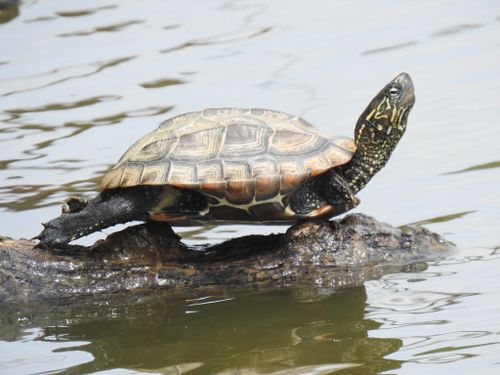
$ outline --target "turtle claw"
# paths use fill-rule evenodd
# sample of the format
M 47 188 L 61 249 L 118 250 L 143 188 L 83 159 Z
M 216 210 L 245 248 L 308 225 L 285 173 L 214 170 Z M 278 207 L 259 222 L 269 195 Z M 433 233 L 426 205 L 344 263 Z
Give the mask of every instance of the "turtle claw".
M 42 249 L 58 247 L 66 244 L 72 239 L 63 232 L 59 217 L 47 223 L 41 223 L 45 227 L 40 234 L 33 238 L 39 241 L 37 247 Z

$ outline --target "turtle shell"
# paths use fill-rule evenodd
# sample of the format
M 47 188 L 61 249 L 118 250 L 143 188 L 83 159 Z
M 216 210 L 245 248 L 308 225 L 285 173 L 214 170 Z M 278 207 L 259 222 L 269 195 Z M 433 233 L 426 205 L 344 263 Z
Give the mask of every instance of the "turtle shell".
M 167 185 L 195 190 L 233 205 L 248 205 L 253 202 L 271 201 L 275 198 L 289 195 L 309 178 L 337 166 L 347 163 L 352 157 L 355 147 L 353 139 L 342 137 L 329 137 L 301 118 L 277 111 L 258 109 L 219 108 L 183 114 L 165 121 L 157 129 L 143 137 L 130 147 L 117 163 L 103 178 L 102 189 L 147 185 Z

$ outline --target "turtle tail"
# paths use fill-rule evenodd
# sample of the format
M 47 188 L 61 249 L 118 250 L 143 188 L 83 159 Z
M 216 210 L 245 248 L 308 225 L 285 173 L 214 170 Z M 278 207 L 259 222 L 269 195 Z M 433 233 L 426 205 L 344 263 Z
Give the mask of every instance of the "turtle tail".
M 39 248 L 51 248 L 63 245 L 91 233 L 111 226 L 117 224 L 135 220 L 147 220 L 148 211 L 158 202 L 155 198 L 161 196 L 161 194 L 156 194 L 156 189 L 149 187 L 135 187 L 133 188 L 122 188 L 104 191 L 94 198 L 77 206 L 72 204 L 76 202 L 76 198 L 71 198 L 67 203 L 67 207 L 60 216 L 46 223 L 43 223 L 44 229 L 35 239 L 39 240 Z

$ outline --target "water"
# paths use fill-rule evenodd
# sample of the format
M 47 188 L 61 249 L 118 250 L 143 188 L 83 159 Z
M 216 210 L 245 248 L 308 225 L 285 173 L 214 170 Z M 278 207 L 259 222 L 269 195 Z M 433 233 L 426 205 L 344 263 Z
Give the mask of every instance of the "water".
M 388 373 L 495 374 L 500 372 L 499 276 L 500 220 L 500 4 L 496 1 L 307 1 L 121 1 L 73 1 L 25 0 L 19 8 L 0 14 L 0 234 L 16 237 L 32 237 L 41 230 L 40 223 L 59 214 L 59 202 L 72 193 L 94 195 L 100 177 L 136 139 L 157 126 L 165 118 L 200 108 L 226 106 L 273 108 L 302 116 L 327 133 L 350 136 L 356 119 L 373 95 L 400 71 L 410 72 L 416 87 L 417 103 L 411 114 L 408 131 L 390 161 L 359 195 L 363 203 L 355 210 L 396 225 L 420 222 L 458 244 L 458 253 L 433 264 L 424 272 L 389 275 L 362 288 L 311 296 L 301 289 L 259 293 L 216 290 L 208 295 L 191 292 L 163 293 L 142 298 L 131 295 L 106 301 L 98 299 L 17 305 L 0 305 L 0 374 L 65 373 L 131 374 L 286 373 L 328 374 L 337 371 L 353 374 Z M 282 227 L 228 226 L 182 230 L 190 243 L 220 241 L 236 235 L 282 231 Z M 104 233 L 82 241 L 88 244 Z

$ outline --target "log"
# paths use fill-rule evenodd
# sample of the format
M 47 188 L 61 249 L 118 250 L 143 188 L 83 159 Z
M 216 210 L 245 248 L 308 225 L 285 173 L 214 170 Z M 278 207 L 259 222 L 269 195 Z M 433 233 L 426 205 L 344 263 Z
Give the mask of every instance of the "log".
M 389 272 L 398 272 L 425 267 L 425 262 L 447 255 L 454 245 L 438 235 L 422 227 L 411 225 L 397 228 L 361 214 L 351 214 L 338 221 L 310 221 L 297 223 L 282 234 L 254 235 L 232 239 L 216 245 L 188 246 L 165 223 L 147 223 L 133 226 L 112 234 L 89 247 L 70 245 L 62 249 L 41 250 L 36 248 L 36 242 L 29 240 L 16 240 L 5 237 L 0 238 L 0 301 L 20 301 L 163 289 L 202 288 L 225 286 L 261 289 L 311 284 L 334 288 L 362 285 L 365 281 L 377 278 Z

